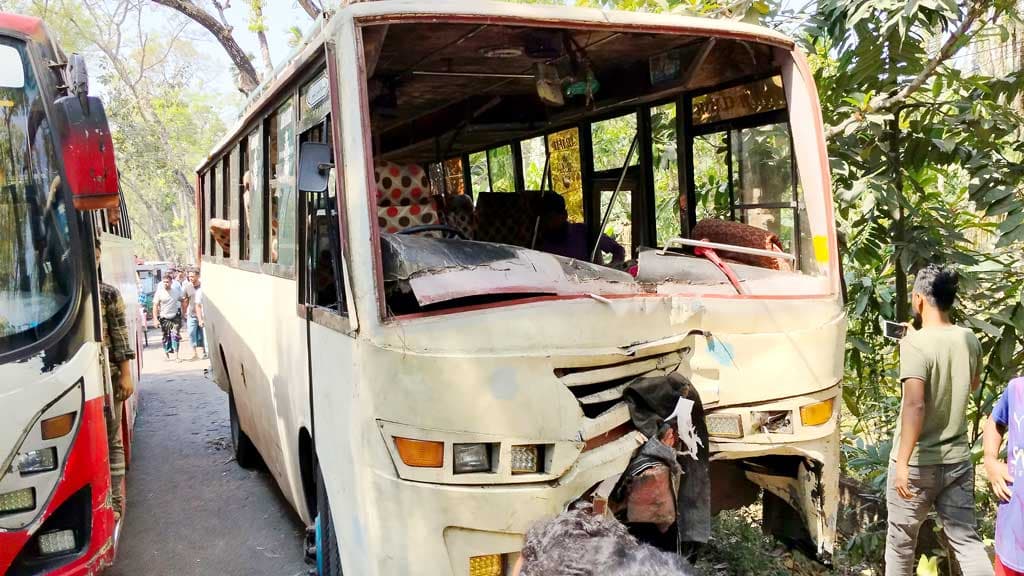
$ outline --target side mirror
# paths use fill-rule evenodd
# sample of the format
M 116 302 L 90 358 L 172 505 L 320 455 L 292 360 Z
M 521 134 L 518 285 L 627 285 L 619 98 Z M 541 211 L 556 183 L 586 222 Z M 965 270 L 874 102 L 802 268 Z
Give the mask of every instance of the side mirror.
M 100 99 L 83 95 L 70 95 L 58 99 L 55 104 L 59 114 L 63 116 L 63 122 L 57 123 L 60 128 L 60 138 L 67 185 L 71 191 L 75 208 L 79 210 L 93 210 L 119 207 L 118 176 L 113 145 L 105 111 Z
M 88 96 L 89 91 L 88 74 L 85 59 L 82 55 L 74 53 L 68 57 L 67 70 L 67 78 L 69 91 L 73 94 L 80 97 L 84 96 Z
M 314 142 L 304 142 L 300 145 L 297 187 L 300 191 L 306 193 L 320 193 L 326 191 L 328 187 L 329 172 L 333 166 L 329 144 Z

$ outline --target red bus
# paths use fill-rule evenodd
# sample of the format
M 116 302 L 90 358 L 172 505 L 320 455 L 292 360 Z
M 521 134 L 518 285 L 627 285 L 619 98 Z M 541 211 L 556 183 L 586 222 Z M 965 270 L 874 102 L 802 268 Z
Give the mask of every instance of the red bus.
M 42 574 L 76 575 L 95 574 L 114 560 L 117 528 L 111 503 L 106 409 L 111 405 L 111 385 L 104 355 L 98 284 L 103 273 L 107 283 L 134 288 L 134 267 L 119 265 L 131 253 L 130 228 L 119 193 L 112 143 L 102 102 L 88 95 L 88 79 L 81 55 L 65 55 L 39 19 L 0 12 L 0 407 L 0 574 L 19 576 Z M 137 301 L 124 294 L 131 329 L 138 330 Z M 105 239 L 101 269 L 95 265 L 95 235 Z M 130 441 L 131 404 L 123 417 L 126 446 Z

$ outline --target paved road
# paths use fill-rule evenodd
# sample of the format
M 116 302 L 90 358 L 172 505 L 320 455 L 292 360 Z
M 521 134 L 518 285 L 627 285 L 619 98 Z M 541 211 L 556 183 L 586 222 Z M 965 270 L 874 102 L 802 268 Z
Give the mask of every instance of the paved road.
M 136 424 L 134 451 L 128 478 L 127 510 L 117 560 L 106 576 L 300 576 L 308 570 L 302 559 L 303 527 L 267 472 L 242 470 L 232 458 L 226 396 L 202 373 L 209 361 L 173 363 L 165 360 L 159 348 L 159 332 L 150 331 L 141 386 L 141 408 Z

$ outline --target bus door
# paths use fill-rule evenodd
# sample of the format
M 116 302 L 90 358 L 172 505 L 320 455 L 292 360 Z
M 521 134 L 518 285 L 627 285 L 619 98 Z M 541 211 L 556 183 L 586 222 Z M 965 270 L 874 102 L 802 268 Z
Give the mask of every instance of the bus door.
M 636 249 L 642 244 L 639 231 L 634 232 L 633 223 L 642 221 L 639 215 L 643 192 L 639 167 L 630 167 L 619 185 L 621 170 L 610 170 L 595 174 L 591 184 L 592 202 L 600 211 L 594 220 L 595 226 L 599 227 L 607 213 L 608 217 L 603 230 L 598 231 L 609 236 L 626 249 L 628 255 L 636 253 Z M 608 258 L 599 251 L 598 258 Z M 611 204 L 614 197 L 614 205 Z
M 343 253 L 344 232 L 342 228 L 343 167 L 334 165 L 335 151 L 341 135 L 335 135 L 332 120 L 330 92 L 325 71 L 300 88 L 299 188 L 302 200 L 301 229 L 300 305 L 305 312 L 307 333 L 307 359 L 311 404 L 310 409 L 312 429 L 306 445 L 300 436 L 300 453 L 308 446 L 310 454 L 299 454 L 303 467 L 317 461 L 313 439 L 317 434 L 318 415 L 330 414 L 331 418 L 344 417 L 343 411 L 348 404 L 344 385 L 352 381 L 355 322 L 350 320 Z M 303 471 L 304 491 L 311 516 L 316 509 L 316 489 L 310 480 L 317 475 L 311 471 Z M 326 177 L 325 185 L 306 187 L 302 175 L 304 168 L 315 157 L 312 166 Z M 327 453 L 333 458 L 342 460 L 351 459 L 342 449 L 331 449 Z

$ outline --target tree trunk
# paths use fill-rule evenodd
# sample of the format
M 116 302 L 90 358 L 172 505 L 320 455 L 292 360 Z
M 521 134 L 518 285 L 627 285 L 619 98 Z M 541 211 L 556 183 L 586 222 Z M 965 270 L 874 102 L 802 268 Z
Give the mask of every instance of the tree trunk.
M 896 322 L 906 322 L 910 316 L 908 286 L 908 275 L 901 261 L 904 246 L 907 240 L 906 235 L 904 202 L 904 190 L 902 170 L 902 161 L 899 120 L 900 112 L 898 108 L 893 114 L 893 118 L 889 123 L 888 137 L 890 150 L 890 159 L 894 189 L 897 199 L 897 217 L 893 224 L 893 263 L 895 272 L 896 306 Z
M 215 37 L 225 50 L 239 72 L 239 89 L 247 95 L 259 85 L 259 76 L 246 54 L 234 39 L 231 29 L 227 28 L 213 16 L 202 9 L 189 0 L 152 0 L 157 3 L 175 10 L 181 13 L 205 28 Z
M 265 74 L 264 78 L 270 78 L 273 74 L 273 65 L 269 49 L 267 38 L 264 31 L 261 30 L 257 32 L 257 37 L 260 45 L 261 53 L 265 70 Z

